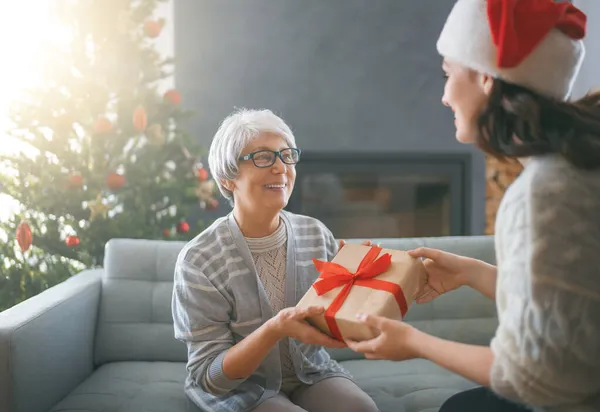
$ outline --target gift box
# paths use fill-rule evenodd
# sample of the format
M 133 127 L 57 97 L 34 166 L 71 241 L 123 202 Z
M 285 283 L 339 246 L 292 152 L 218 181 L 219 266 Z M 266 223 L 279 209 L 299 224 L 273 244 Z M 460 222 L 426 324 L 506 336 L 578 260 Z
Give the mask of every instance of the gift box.
M 355 315 L 362 313 L 377 315 L 396 320 L 403 320 L 410 306 L 424 287 L 426 280 L 426 270 L 421 260 L 410 257 L 406 251 L 385 249 L 379 247 L 354 244 L 345 244 L 331 262 L 313 260 L 320 276 L 298 303 L 297 307 L 321 306 L 326 309 L 325 314 L 307 319 L 307 321 L 328 335 L 340 341 L 348 339 L 359 341 L 375 338 L 377 332 L 358 320 Z

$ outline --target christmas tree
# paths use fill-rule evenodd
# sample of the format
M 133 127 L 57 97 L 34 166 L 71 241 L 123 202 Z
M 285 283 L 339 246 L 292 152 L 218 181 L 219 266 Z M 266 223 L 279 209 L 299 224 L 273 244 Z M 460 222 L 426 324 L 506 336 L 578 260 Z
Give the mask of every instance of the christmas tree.
M 0 190 L 17 201 L 17 213 L 7 221 L 0 222 L 0 258 L 0 311 L 57 284 L 83 269 L 102 266 L 105 243 L 111 238 L 188 239 L 199 229 L 198 222 L 189 222 L 194 209 L 217 207 L 215 186 L 201 162 L 203 149 L 193 144 L 197 137 L 189 136 L 182 128 L 183 120 L 190 114 L 183 110 L 179 92 L 175 89 L 161 90 L 159 86 L 171 75 L 173 59 L 158 53 L 155 42 L 168 22 L 156 16 L 157 0 L 64 0 L 55 2 L 53 18 L 59 19 L 68 34 L 68 41 L 60 46 L 47 45 L 48 64 L 42 86 L 26 91 L 11 105 L 9 137 L 21 143 L 25 150 L 12 154 L 0 154 Z

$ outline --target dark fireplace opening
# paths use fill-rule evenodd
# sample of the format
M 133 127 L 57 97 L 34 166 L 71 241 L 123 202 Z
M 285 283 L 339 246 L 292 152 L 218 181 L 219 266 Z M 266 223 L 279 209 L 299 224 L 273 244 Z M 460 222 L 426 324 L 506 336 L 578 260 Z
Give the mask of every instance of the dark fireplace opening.
M 292 212 L 314 217 L 322 221 L 337 238 L 382 238 L 468 235 L 470 231 L 469 217 L 471 201 L 468 181 L 471 175 L 471 159 L 469 154 L 420 154 L 396 153 L 392 154 L 360 153 L 309 153 L 304 153 L 297 167 L 297 176 L 294 192 L 286 209 Z

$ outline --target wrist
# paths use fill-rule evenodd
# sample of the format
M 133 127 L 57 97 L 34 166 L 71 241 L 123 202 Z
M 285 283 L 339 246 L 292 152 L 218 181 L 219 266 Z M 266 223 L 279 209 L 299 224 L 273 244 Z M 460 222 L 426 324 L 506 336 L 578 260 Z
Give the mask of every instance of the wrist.
M 495 270 L 495 266 L 489 264 L 481 260 L 470 258 L 469 257 L 470 261 L 469 265 L 471 270 L 466 271 L 465 276 L 463 280 L 463 284 L 472 288 L 477 289 L 477 285 L 481 280 L 481 278 L 485 278 Z
M 263 324 L 262 328 L 266 339 L 274 345 L 280 340 L 284 337 L 282 333 L 281 328 L 278 321 L 276 317 L 273 317 Z
M 469 261 L 468 267 L 469 265 L 470 270 L 466 270 L 464 273 L 462 281 L 463 286 L 467 286 L 473 288 L 476 281 L 478 269 L 477 271 L 477 263 L 478 263 L 476 259 L 469 258 L 468 257 Z
M 429 350 L 431 346 L 431 341 L 437 339 L 436 337 L 428 334 L 417 329 L 413 327 L 408 337 L 408 345 L 414 357 L 415 358 L 430 359 Z

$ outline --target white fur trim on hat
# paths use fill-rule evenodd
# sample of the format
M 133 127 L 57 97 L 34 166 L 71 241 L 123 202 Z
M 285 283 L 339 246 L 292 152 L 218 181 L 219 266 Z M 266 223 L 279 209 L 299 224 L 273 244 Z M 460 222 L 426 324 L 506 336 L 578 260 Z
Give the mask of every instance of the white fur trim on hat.
M 511 68 L 499 68 L 496 62 L 497 50 L 493 42 L 488 20 L 485 0 L 458 0 L 449 15 L 437 43 L 437 51 L 443 56 L 475 70 L 530 89 L 539 93 L 562 100 L 568 99 L 585 55 L 585 48 L 581 40 L 574 40 L 556 29 L 552 29 L 530 54 L 518 66 Z

